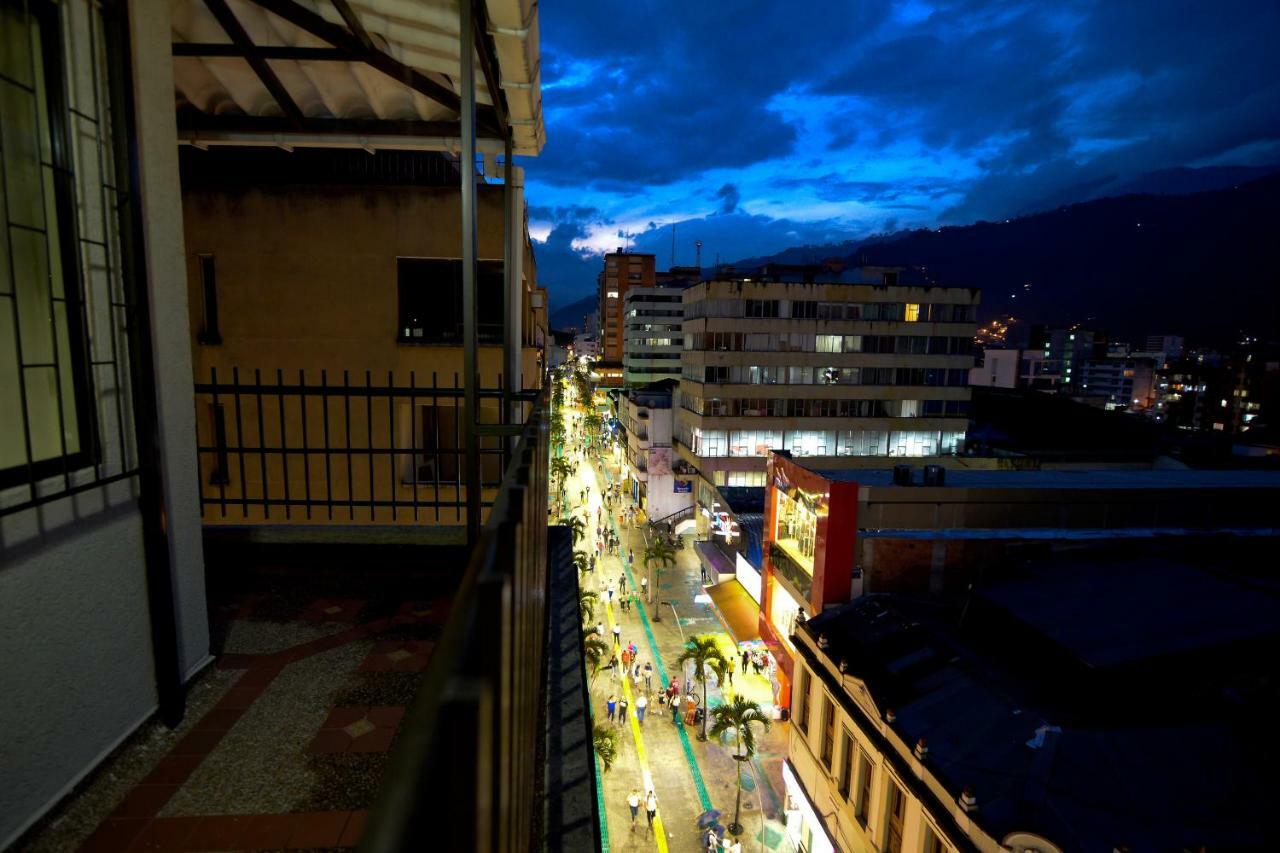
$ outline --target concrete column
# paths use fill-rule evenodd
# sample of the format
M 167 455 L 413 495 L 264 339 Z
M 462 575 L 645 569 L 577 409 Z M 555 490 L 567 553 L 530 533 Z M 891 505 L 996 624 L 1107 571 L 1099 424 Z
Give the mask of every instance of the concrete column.
M 192 360 L 190 344 L 182 202 L 179 172 L 171 46 L 172 38 L 170 6 L 166 0 L 130 0 L 129 19 L 143 223 L 150 318 L 150 334 L 155 352 L 155 379 L 165 500 L 164 511 L 173 574 L 175 607 L 179 640 L 179 665 L 184 678 L 189 678 L 209 659 L 209 634 L 202 546 Z

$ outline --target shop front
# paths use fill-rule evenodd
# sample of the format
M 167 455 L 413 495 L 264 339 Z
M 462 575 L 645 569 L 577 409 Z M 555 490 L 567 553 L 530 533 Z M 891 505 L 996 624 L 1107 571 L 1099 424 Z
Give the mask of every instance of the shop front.
M 806 853 L 835 853 L 837 848 L 809 795 L 800 782 L 789 760 L 784 760 L 782 768 L 785 796 L 784 811 L 787 834 L 795 848 Z
M 857 487 L 856 483 L 833 482 L 792 462 L 788 451 L 772 451 L 769 456 L 764 507 L 762 553 L 763 570 L 760 633 L 777 659 L 787 684 L 781 700 L 789 708 L 794 649 L 790 639 L 798 621 L 820 613 L 827 607 L 847 603 L 851 594 L 855 544 Z

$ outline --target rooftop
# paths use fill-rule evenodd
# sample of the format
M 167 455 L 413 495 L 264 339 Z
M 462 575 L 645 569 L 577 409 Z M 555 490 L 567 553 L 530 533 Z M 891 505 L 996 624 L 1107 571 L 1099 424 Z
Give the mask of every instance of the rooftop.
M 909 745 L 924 737 L 930 750 L 924 765 L 955 797 L 968 785 L 978 796 L 978 825 L 997 840 L 1014 830 L 1036 832 L 1066 849 L 1105 849 L 1140 842 L 1153 851 L 1207 844 L 1212 849 L 1262 846 L 1271 831 L 1264 816 L 1275 739 L 1265 722 L 1275 709 L 1274 689 L 1265 656 L 1252 657 L 1245 687 L 1219 682 L 1218 659 L 1239 663 L 1223 646 L 1248 641 L 1273 654 L 1280 614 L 1277 600 L 1192 568 L 1151 561 L 1111 578 L 1117 567 L 1055 566 L 1027 580 L 982 591 L 991 608 L 971 611 L 963 631 L 949 612 L 895 596 L 873 595 L 816 616 L 805 625 L 809 633 L 828 637 L 827 656 L 847 664 L 849 675 L 865 681 L 879 709 L 894 709 L 893 730 Z M 1202 670 L 1140 668 L 1129 692 L 1114 689 L 1115 682 L 1078 680 L 1038 648 L 1044 636 L 1101 662 L 1145 660 L 1153 656 L 1195 651 L 1209 664 Z M 995 612 L 1006 603 L 1018 622 L 1003 625 Z M 1082 715 L 1076 699 L 1087 692 L 1096 713 Z M 1175 698 L 1195 694 L 1191 711 Z M 1062 690 L 1041 689 L 1044 684 L 1062 681 Z M 1218 689 L 1197 692 L 1203 679 Z
M 1059 469 L 1023 471 L 1005 470 L 947 469 L 944 488 L 1045 489 L 1188 489 L 1257 488 L 1280 489 L 1280 471 L 1258 470 L 1134 469 Z M 814 472 L 833 482 L 855 482 L 864 486 L 893 487 L 893 471 L 889 469 L 819 469 Z M 921 489 L 920 477 L 917 471 L 914 486 L 898 488 Z

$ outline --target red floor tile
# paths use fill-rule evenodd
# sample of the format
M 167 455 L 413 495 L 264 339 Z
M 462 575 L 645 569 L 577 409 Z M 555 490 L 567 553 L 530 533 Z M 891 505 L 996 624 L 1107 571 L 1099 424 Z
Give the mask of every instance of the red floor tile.
M 287 846 L 294 849 L 329 848 L 338 846 L 351 813 L 343 812 L 315 812 L 296 815 L 297 820 L 292 835 Z
M 339 729 L 352 723 L 366 716 L 370 709 L 365 706 L 344 706 L 333 709 L 321 727 L 325 729 Z
M 248 668 L 259 661 L 262 656 L 255 654 L 249 654 L 227 653 L 218 658 L 217 663 L 217 668 L 224 670 L 236 670 Z
M 233 687 L 221 698 L 216 707 L 218 709 L 237 710 L 244 710 L 251 706 L 261 695 L 268 685 L 262 684 L 237 685 Z
M 394 670 L 394 663 L 384 655 L 371 655 L 357 668 L 362 671 L 382 672 Z
M 128 848 L 129 844 L 145 829 L 147 823 L 146 819 L 107 819 L 94 831 L 80 848 L 80 853 L 117 853 Z
M 214 749 L 225 735 L 225 731 L 211 730 L 193 730 L 183 737 L 171 750 L 170 755 L 206 755 Z
M 346 752 L 351 742 L 351 738 L 340 729 L 322 729 L 316 736 L 308 747 L 308 752 L 323 754 L 329 754 Z
M 286 846 L 295 829 L 298 816 L 293 814 L 281 815 L 256 815 L 248 817 L 243 842 L 246 847 L 254 849 L 280 849 Z
M 393 728 L 397 726 L 407 710 L 402 706 L 378 706 L 368 709 L 367 715 L 370 722 L 381 728 Z
M 243 716 L 243 709 L 225 708 L 216 708 L 206 713 L 204 717 L 196 723 L 195 730 L 227 731 Z
M 166 804 L 176 791 L 177 784 L 140 784 L 127 794 L 121 803 L 112 814 L 112 818 L 151 818 Z
M 203 817 L 186 842 L 186 850 L 191 851 L 236 851 L 246 849 L 245 834 L 249 824 L 249 817 L 240 815 L 217 815 Z
M 175 818 L 158 818 L 151 821 L 126 850 L 130 853 L 181 853 L 187 849 L 186 843 L 202 819 L 198 817 L 179 817 Z
M 395 735 L 395 730 L 379 728 L 351 741 L 346 751 L 356 753 L 387 752 Z
M 203 759 L 204 755 L 178 754 L 172 754 L 162 759 L 148 776 L 144 779 L 144 783 L 155 784 L 167 784 L 180 785 L 186 781 Z
M 364 828 L 369 812 L 363 811 L 353 811 L 344 829 L 337 846 L 344 847 L 354 847 L 359 841 L 363 833 Z

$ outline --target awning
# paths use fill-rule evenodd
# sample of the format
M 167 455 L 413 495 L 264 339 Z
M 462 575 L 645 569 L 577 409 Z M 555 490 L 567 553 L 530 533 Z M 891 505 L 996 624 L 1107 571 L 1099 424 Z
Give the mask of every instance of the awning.
M 742 585 L 735 579 L 706 588 L 706 592 L 711 599 L 713 608 L 735 642 L 743 642 L 759 638 L 758 624 L 760 612 L 759 607 Z
M 230 145 L 329 146 L 374 149 L 458 150 L 462 87 L 459 82 L 463 62 L 473 63 L 476 83 L 478 151 L 499 154 L 509 132 L 515 155 L 538 155 L 545 138 L 541 107 L 538 16 L 536 0 L 472 0 L 474 44 L 462 45 L 458 0 L 171 0 L 174 66 L 180 142 L 199 146 Z

